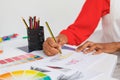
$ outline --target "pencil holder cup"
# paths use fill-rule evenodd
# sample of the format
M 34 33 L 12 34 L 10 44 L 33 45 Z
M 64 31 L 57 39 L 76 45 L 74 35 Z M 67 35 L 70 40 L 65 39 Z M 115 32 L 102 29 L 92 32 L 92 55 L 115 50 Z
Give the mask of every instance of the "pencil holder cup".
M 28 28 L 27 30 L 28 40 L 28 51 L 30 52 L 36 50 L 42 50 L 43 45 L 42 47 L 44 40 L 44 30 L 43 26 L 40 26 L 40 27 L 36 29 L 32 29 Z

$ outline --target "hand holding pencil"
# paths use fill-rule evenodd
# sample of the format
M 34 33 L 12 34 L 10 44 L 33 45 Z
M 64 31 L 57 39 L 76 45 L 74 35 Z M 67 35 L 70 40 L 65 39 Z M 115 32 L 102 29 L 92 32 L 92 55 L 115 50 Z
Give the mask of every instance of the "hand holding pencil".
M 50 28 L 50 27 L 46 21 L 46 25 L 50 33 L 51 37 L 47 38 L 45 42 L 43 44 L 43 50 L 46 55 L 51 56 L 55 55 L 59 53 L 61 54 L 62 53 L 60 49 L 63 44 L 67 43 L 67 37 L 66 36 L 61 34 L 56 37 L 54 37 L 54 36 L 51 29 Z

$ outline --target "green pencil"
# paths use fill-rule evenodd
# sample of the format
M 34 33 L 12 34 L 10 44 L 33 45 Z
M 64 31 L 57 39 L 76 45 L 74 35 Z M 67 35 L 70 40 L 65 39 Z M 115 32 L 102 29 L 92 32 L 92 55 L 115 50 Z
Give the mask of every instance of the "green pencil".
M 51 30 L 49 25 L 48 22 L 45 22 L 48 29 L 51 35 L 55 42 L 57 42 L 52 32 L 52 30 Z M 60 54 L 62 54 L 61 50 L 59 50 Z

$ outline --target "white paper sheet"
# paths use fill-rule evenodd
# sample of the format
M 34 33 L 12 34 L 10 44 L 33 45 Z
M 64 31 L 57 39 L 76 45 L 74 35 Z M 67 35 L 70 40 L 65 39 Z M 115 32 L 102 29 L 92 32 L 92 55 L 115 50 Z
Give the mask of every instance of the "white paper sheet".
M 81 52 L 78 53 L 74 51 L 66 50 L 62 49 L 62 54 L 60 54 L 50 57 L 44 57 L 44 59 L 36 61 L 23 64 L 17 65 L 13 67 L 4 68 L 0 69 L 0 74 L 7 72 L 10 72 L 11 71 L 25 69 L 23 70 L 30 69 L 36 69 L 36 68 L 46 71 L 44 70 L 49 71 L 44 73 L 48 74 L 52 79 L 53 80 L 62 80 L 61 78 L 69 80 L 75 79 L 73 80 L 94 80 L 94 78 L 99 76 L 103 73 L 99 72 L 93 72 L 95 71 L 91 72 L 87 71 L 87 68 L 90 67 L 94 66 L 94 64 L 95 64 L 102 60 L 106 57 L 106 54 L 92 55 L 91 54 L 91 53 L 86 55 Z M 43 53 L 39 53 L 42 55 L 43 55 Z M 53 67 L 57 67 L 58 68 L 53 68 Z
M 55 56 L 49 57 L 43 60 L 42 63 L 47 65 L 56 66 L 60 66 L 68 68 L 77 69 L 82 70 L 80 71 L 84 70 L 83 71 L 87 69 L 89 67 L 94 66 L 94 64 L 95 64 L 102 60 L 106 57 L 106 54 L 102 53 L 104 54 L 95 55 L 91 55 L 91 53 L 87 54 L 84 54 L 81 52 L 78 53 L 74 51 L 64 50 L 62 50 L 62 54 L 59 54 Z

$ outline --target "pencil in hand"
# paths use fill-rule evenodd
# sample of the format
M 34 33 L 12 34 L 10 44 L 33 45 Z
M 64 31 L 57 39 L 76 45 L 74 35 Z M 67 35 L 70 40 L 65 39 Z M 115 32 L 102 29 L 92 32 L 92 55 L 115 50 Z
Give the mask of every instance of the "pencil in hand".
M 52 30 L 51 30 L 49 25 L 48 22 L 45 22 L 48 29 L 50 33 L 50 34 L 54 40 L 56 42 L 57 42 L 52 32 Z M 62 54 L 61 50 L 59 48 L 59 53 Z

